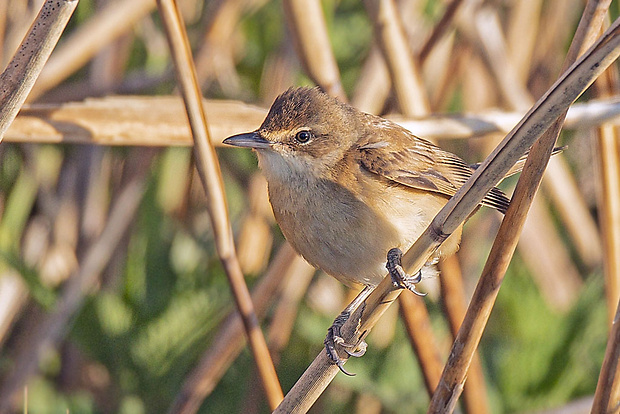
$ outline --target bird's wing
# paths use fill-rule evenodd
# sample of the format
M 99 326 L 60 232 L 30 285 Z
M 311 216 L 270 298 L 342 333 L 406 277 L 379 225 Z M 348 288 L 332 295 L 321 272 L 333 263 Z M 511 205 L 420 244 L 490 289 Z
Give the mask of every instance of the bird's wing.
M 416 137 L 408 131 L 395 125 L 392 131 L 387 131 L 382 134 L 376 134 L 359 142 L 358 149 L 359 162 L 365 169 L 400 184 L 413 188 L 442 194 L 451 198 L 456 192 L 467 180 L 471 176 L 473 169 L 456 155 L 442 150 L 427 140 Z M 493 188 L 485 197 L 480 204 L 505 212 L 510 201 L 504 193 L 497 188 Z M 385 134 L 389 134 L 389 140 L 385 139 Z

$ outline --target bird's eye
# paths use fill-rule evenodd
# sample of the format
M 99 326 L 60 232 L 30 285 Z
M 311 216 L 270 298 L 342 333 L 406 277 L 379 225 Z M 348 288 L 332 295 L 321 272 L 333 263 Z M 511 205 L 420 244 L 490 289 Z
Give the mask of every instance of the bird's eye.
M 298 142 L 303 144 L 308 142 L 310 141 L 312 137 L 312 133 L 310 131 L 306 130 L 301 130 L 303 131 L 299 131 L 296 135 L 295 138 Z

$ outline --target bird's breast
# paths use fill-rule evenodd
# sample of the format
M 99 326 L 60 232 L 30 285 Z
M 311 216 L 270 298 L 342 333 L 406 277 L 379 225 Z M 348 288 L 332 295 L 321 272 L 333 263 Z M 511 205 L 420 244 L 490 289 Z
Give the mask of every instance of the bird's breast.
M 429 204 L 428 195 L 399 187 L 388 186 L 378 181 L 358 180 L 353 193 L 350 189 L 352 185 L 343 186 L 329 179 L 290 178 L 285 181 L 269 179 L 269 196 L 276 219 L 285 237 L 308 262 L 349 285 L 356 284 L 377 285 L 386 273 L 385 264 L 387 251 L 393 247 L 408 248 L 423 231 L 436 211 L 445 203 L 445 199 L 431 200 L 432 212 L 427 211 Z
M 349 285 L 356 283 L 367 284 L 374 284 L 377 265 L 385 261 L 385 246 L 397 241 L 397 233 L 391 224 L 357 198 L 346 189 L 332 182 L 324 180 L 304 182 L 269 183 L 269 194 L 275 217 L 285 237 L 308 262 Z

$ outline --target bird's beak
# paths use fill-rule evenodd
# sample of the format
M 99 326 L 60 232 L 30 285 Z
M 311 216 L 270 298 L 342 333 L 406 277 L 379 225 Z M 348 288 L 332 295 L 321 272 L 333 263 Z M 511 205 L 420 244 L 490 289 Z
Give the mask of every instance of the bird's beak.
M 256 132 L 245 133 L 236 135 L 226 138 L 222 143 L 226 144 L 239 147 L 246 147 L 256 149 L 267 149 L 271 148 L 271 142 L 262 137 L 259 133 L 255 131 Z

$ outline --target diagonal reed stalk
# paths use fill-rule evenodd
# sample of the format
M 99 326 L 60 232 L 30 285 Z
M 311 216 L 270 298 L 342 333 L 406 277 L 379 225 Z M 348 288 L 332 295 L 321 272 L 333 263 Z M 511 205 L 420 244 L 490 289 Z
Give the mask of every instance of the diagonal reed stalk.
M 439 280 L 441 285 L 441 299 L 453 339 L 456 338 L 461 325 L 465 317 L 467 306 L 465 290 L 462 272 L 458 256 L 456 254 L 445 258 L 438 264 L 440 272 Z M 489 401 L 485 379 L 481 359 L 478 353 L 473 354 L 468 374 L 468 380 L 463 392 L 463 406 L 468 413 L 477 413 L 481 414 L 490 412 Z
M 430 403 L 428 413 L 448 413 L 453 412 L 466 379 L 468 370 L 494 304 L 506 271 L 511 260 L 530 207 L 538 189 L 567 112 L 567 107 L 560 112 L 559 116 L 533 145 L 517 185 L 510 205 L 501 225 L 473 296 L 463 323 L 457 335 L 439 385 Z M 562 71 L 568 69 L 587 46 L 591 45 L 599 32 L 609 7 L 610 0 L 590 0 L 587 4 L 570 47 Z M 620 35 L 618 21 L 615 25 Z M 613 50 L 620 50 L 620 45 Z
M 174 0 L 158 0 L 157 4 L 165 29 L 179 84 L 184 101 L 194 141 L 194 151 L 197 169 L 207 197 L 207 206 L 212 225 L 217 252 L 225 270 L 238 309 L 241 316 L 248 339 L 269 404 L 272 409 L 281 401 L 283 395 L 268 348 L 257 318 L 249 291 L 244 279 L 235 249 L 231 226 L 229 221 L 221 174 L 217 157 L 209 135 L 206 118 L 202 104 L 202 99 L 195 72 L 189 44 L 181 16 Z
M 596 139 L 599 176 L 600 183 L 598 201 L 598 209 L 600 216 L 600 225 L 603 241 L 605 288 L 607 299 L 608 311 L 611 328 L 591 410 L 592 413 L 606 413 L 617 412 L 620 407 L 620 299 L 620 150 L 619 139 L 620 131 L 616 125 L 606 124 L 599 127 Z M 620 87 L 619 72 L 617 67 L 610 67 L 604 76 L 598 79 L 595 85 L 599 95 L 608 95 L 618 91 Z
M 435 250 L 474 210 L 487 192 L 509 171 L 512 166 L 536 141 L 620 54 L 620 21 L 616 21 L 595 44 L 569 70 L 565 72 L 486 159 L 466 183 L 438 214 L 426 230 L 403 257 L 403 265 L 409 272 L 415 272 L 420 269 Z M 279 413 L 292 412 L 306 412 L 335 376 L 339 369 L 331 364 L 324 352 L 321 352 L 287 395 L 275 412 Z M 355 343 L 357 339 L 364 338 L 391 302 L 400 294 L 394 290 L 389 276 L 382 282 L 343 327 L 343 335 L 345 340 Z
M 620 297 L 620 146 L 618 142 L 620 131 L 617 125 L 608 122 L 598 128 L 596 140 L 597 148 L 599 187 L 597 204 L 600 217 L 600 228 L 603 239 L 603 244 L 605 287 L 607 297 L 609 321 L 613 321 L 615 317 L 617 304 Z M 620 72 L 617 67 L 610 67 L 604 76 L 600 77 L 594 85 L 599 96 L 610 96 L 620 90 Z
M 78 0 L 46 0 L 19 48 L 5 70 L 0 76 L 0 84 L 3 88 L 0 92 L 0 141 L 17 114 L 27 97 L 74 11 L 78 4 Z
M 605 413 L 617 413 L 620 408 L 620 301 L 618 306 L 609 337 L 604 358 L 595 393 L 591 411 L 592 414 Z
M 535 279 L 547 301 L 556 309 L 565 309 L 573 303 L 576 298 L 582 282 L 579 273 L 564 245 L 560 240 L 556 229 L 551 223 L 551 217 L 545 204 L 541 199 L 536 199 L 532 206 L 520 237 L 519 249 L 525 261 L 530 264 Z M 562 157 L 555 158 L 546 170 L 545 181 L 559 216 L 584 263 L 591 263 L 593 258 L 600 257 L 600 244 L 594 221 Z M 485 60 L 505 101 L 514 108 L 527 108 L 534 103 L 525 81 L 517 81 L 523 74 L 519 75 L 519 65 L 510 59 L 509 47 L 503 37 L 502 23 L 496 11 L 489 8 L 483 8 L 475 13 L 477 41 L 484 50 Z

